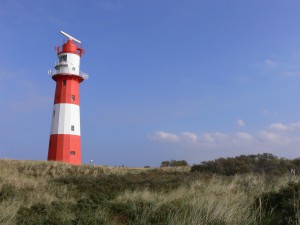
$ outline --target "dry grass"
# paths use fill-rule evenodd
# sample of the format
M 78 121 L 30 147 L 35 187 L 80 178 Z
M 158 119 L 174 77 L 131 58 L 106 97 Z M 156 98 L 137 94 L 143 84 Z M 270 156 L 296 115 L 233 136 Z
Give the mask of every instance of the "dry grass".
M 119 195 L 114 201 L 126 203 L 127 202 L 138 202 L 140 201 L 154 203 L 155 207 L 150 210 L 160 210 L 162 205 L 169 205 L 175 202 L 181 202 L 177 206 L 176 211 L 170 214 L 168 224 L 177 225 L 220 224 L 257 224 L 256 218 L 256 214 L 253 210 L 253 205 L 256 197 L 261 194 L 273 190 L 277 190 L 282 186 L 292 180 L 299 180 L 298 177 L 285 176 L 281 178 L 277 184 L 268 182 L 266 177 L 250 174 L 246 176 L 236 176 L 231 179 L 224 179 L 224 177 L 214 176 L 208 181 L 194 181 L 189 187 L 183 186 L 169 193 L 154 193 L 148 190 L 136 191 L 131 192 L 127 191 Z
M 78 199 L 75 199 L 70 190 L 73 187 L 58 185 L 48 181 L 54 180 L 53 179 L 71 175 L 81 175 L 95 177 L 103 174 L 108 175 L 113 174 L 120 175 L 129 174 L 127 173 L 135 174 L 151 170 L 148 168 L 137 168 L 115 167 L 88 165 L 76 166 L 59 162 L 37 161 L 26 161 L 2 159 L 0 161 L 0 190 L 4 184 L 13 186 L 22 191 L 12 200 L 4 201 L 0 202 L 0 224 L 15 224 L 15 216 L 21 205 L 22 206 L 30 207 L 33 204 L 41 202 L 49 204 L 54 201 L 67 202 L 74 202 Z M 165 168 L 166 171 L 171 171 L 182 170 L 182 168 Z
M 238 175 L 233 177 L 213 176 L 204 176 L 189 183 L 184 183 L 177 188 L 166 191 L 154 191 L 147 188 L 121 191 L 116 197 L 109 200 L 108 204 L 116 205 L 118 204 L 129 205 L 128 208 L 136 213 L 133 224 L 156 224 L 148 222 L 154 219 L 152 215 L 165 216 L 166 224 L 178 225 L 227 224 L 241 224 L 245 225 L 257 224 L 257 214 L 260 212 L 254 212 L 253 208 L 253 204 L 257 196 L 262 193 L 278 189 L 286 184 L 290 181 L 300 181 L 299 177 L 293 176 L 285 176 L 271 179 L 267 176 L 261 175 L 248 174 L 242 176 Z M 4 224 L 11 225 L 16 224 L 16 216 L 20 207 L 29 207 L 36 203 L 40 203 L 49 204 L 53 202 L 64 202 L 75 203 L 79 200 L 75 190 L 77 187 L 72 184 L 65 185 L 60 183 L 52 182 L 54 179 L 67 177 L 70 176 L 97 177 L 111 174 L 119 176 L 130 174 L 139 174 L 154 170 L 146 168 L 124 168 L 88 165 L 76 166 L 55 162 L 32 161 L 0 160 L 0 191 L 4 185 L 10 185 L 16 187 L 17 191 L 14 197 L 0 201 L 0 224 Z M 96 211 L 101 217 L 105 218 L 106 224 L 127 224 L 109 210 Z M 184 168 L 168 168 L 160 169 L 166 172 L 187 173 L 190 169 L 188 166 Z M 140 204 L 142 203 L 148 207 L 141 209 Z M 84 198 L 85 193 L 81 193 L 80 198 Z

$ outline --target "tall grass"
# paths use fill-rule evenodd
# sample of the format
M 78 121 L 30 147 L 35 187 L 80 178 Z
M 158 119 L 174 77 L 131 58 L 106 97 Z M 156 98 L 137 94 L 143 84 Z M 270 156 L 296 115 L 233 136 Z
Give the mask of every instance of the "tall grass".
M 260 224 L 264 216 L 260 207 L 254 207 L 258 197 L 264 193 L 277 191 L 292 181 L 298 182 L 300 178 L 296 176 L 285 175 L 280 177 L 270 177 L 266 175 L 257 175 L 253 174 L 239 175 L 229 177 L 189 172 L 189 168 L 158 169 L 130 168 L 119 168 L 87 165 L 79 166 L 74 166 L 62 163 L 51 162 L 0 160 L 0 223 L 9 225 L 18 224 L 96 224 L 116 225 L 129 224 L 146 225 L 150 224 L 193 225 L 211 224 L 209 225 Z
M 141 221 L 137 220 L 135 224 L 147 224 L 142 221 L 147 221 L 147 215 L 151 215 L 151 211 L 159 210 L 163 207 L 174 205 L 174 208 L 169 210 L 168 221 L 166 224 L 182 225 L 195 224 L 257 224 L 260 222 L 257 220 L 259 212 L 253 208 L 254 201 L 259 195 L 265 192 L 277 190 L 291 180 L 298 180 L 298 178 L 287 176 L 282 177 L 277 180 L 269 181 L 268 177 L 250 174 L 246 176 L 237 175 L 231 178 L 226 178 L 218 176 L 213 176 L 208 180 L 198 180 L 193 182 L 188 186 L 183 186 L 169 193 L 153 193 L 148 190 L 134 191 L 133 192 L 127 191 L 119 195 L 114 201 L 119 202 L 128 203 L 148 202 L 156 206 L 149 209 L 149 212 L 143 214 Z

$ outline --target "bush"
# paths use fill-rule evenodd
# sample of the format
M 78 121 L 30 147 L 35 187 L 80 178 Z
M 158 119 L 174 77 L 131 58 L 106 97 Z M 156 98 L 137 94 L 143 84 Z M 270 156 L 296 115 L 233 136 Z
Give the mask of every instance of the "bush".
M 127 190 L 133 191 L 134 190 L 139 190 L 148 189 L 152 191 L 164 191 L 166 192 L 177 188 L 183 184 L 187 184 L 191 182 L 198 177 L 202 177 L 201 174 L 198 174 L 186 172 L 167 172 L 160 170 L 149 170 L 149 171 L 136 174 L 114 175 L 104 175 L 96 177 L 88 176 L 68 176 L 54 180 L 54 181 L 64 185 L 71 185 L 75 187 L 79 194 L 87 194 L 91 200 L 92 199 L 94 203 L 99 203 L 108 200 L 113 199 L 117 194 Z
M 34 204 L 30 208 L 22 207 L 19 210 L 17 214 L 17 224 L 22 225 L 31 225 L 33 224 L 38 225 L 42 224 L 49 225 L 73 225 L 77 224 L 98 225 L 105 225 L 105 218 L 103 218 L 99 207 L 93 203 L 89 201 L 82 200 L 75 203 L 53 202 L 49 205 L 41 203 Z
M 292 168 L 300 170 L 300 165 L 297 160 L 290 160 L 283 158 L 279 158 L 273 155 L 268 153 L 263 153 L 265 154 L 249 155 L 248 156 L 242 155 L 237 157 L 231 158 L 221 158 L 211 161 L 205 161 L 200 164 L 191 166 L 191 172 L 198 172 L 213 173 L 222 175 L 231 176 L 236 174 L 255 173 L 263 173 L 275 175 L 281 175 L 289 172 Z
M 274 224 L 278 225 L 299 224 L 300 222 L 300 183 L 291 182 L 285 187 L 281 189 L 277 192 L 272 192 L 266 193 L 256 199 L 255 206 L 257 210 L 262 212 L 262 215 L 260 215 L 261 224 L 268 224 L 272 225 Z
M 73 221 L 73 224 L 79 224 L 98 225 L 104 225 L 106 224 L 105 219 L 102 215 L 101 212 L 102 210 L 99 205 L 95 204 L 87 199 L 85 199 L 78 201 L 78 202 L 74 207 L 76 217 Z
M 30 208 L 22 207 L 18 210 L 17 217 L 17 224 L 23 225 L 38 224 L 43 224 L 44 221 L 43 216 L 46 216 L 47 212 L 46 207 L 47 206 L 41 203 L 37 203 L 39 204 L 34 205 Z
M 160 167 L 177 167 L 184 166 L 188 166 L 188 164 L 186 160 L 172 160 L 168 161 L 165 161 L 161 162 L 161 163 Z
M 8 184 L 4 184 L 1 190 L 0 195 L 0 201 L 2 201 L 11 199 L 15 198 L 16 194 L 17 196 L 17 191 L 16 187 Z

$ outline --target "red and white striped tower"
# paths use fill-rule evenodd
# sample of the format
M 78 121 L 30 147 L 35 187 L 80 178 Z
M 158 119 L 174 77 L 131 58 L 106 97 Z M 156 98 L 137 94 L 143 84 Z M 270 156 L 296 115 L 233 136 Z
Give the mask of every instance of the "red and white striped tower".
M 81 56 L 84 52 L 84 49 L 79 47 L 74 41 L 80 43 L 81 42 L 62 31 L 61 32 L 62 34 L 68 37 L 68 41 L 61 47 L 56 47 L 58 57 L 58 61 L 55 67 L 55 71 L 50 71 L 53 80 L 56 81 L 56 87 L 54 101 L 54 106 L 52 114 L 52 122 L 48 154 L 48 160 L 60 161 L 67 162 L 67 163 L 80 165 L 82 163 L 81 150 L 80 121 L 80 107 L 79 84 L 84 80 L 88 78 L 88 76 L 80 71 L 80 60 Z

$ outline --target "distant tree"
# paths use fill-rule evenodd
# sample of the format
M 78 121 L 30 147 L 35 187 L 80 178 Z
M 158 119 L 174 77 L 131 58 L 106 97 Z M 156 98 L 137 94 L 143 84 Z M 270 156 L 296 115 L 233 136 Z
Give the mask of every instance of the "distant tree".
M 200 164 L 192 166 L 191 171 L 214 173 L 229 176 L 237 174 L 254 173 L 260 173 L 275 174 L 273 175 L 286 173 L 292 170 L 291 169 L 300 170 L 300 160 L 298 159 L 293 160 L 289 160 L 285 158 L 279 158 L 269 153 L 262 153 L 264 154 L 250 155 L 243 155 L 232 158 L 221 158 L 211 161 L 205 161 Z
M 171 160 L 170 162 L 170 166 L 173 167 L 184 166 L 188 166 L 188 165 L 187 161 L 183 160 Z
M 188 164 L 186 160 L 171 160 L 169 161 L 164 161 L 161 163 L 161 167 L 175 167 L 184 166 L 188 166 Z
M 165 161 L 161 162 L 160 168 L 161 167 L 169 167 L 170 166 L 170 162 L 168 161 Z

